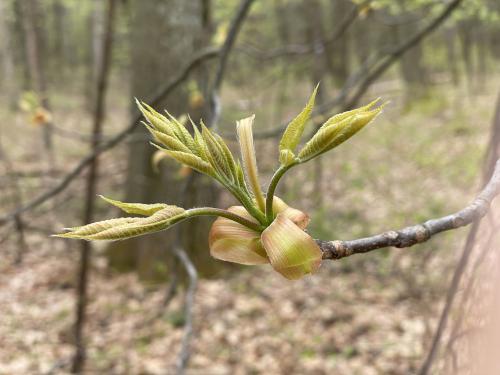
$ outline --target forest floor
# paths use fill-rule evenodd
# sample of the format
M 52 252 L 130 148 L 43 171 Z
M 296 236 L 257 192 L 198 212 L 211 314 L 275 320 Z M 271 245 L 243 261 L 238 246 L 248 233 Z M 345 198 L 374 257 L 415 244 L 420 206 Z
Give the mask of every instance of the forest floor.
M 452 269 L 466 232 L 462 229 L 408 250 L 391 250 L 324 263 L 318 274 L 293 283 L 286 281 L 268 267 L 247 267 L 220 279 L 203 279 L 199 282 L 194 310 L 194 335 L 188 373 L 199 374 L 411 374 L 418 368 L 429 344 Z M 410 106 L 396 100 L 375 126 L 367 129 L 339 154 L 324 158 L 322 184 L 314 184 L 314 167 L 301 169 L 292 179 L 286 179 L 281 195 L 313 215 L 311 231 L 319 239 L 348 239 L 410 224 L 457 210 L 469 201 L 476 191 L 482 155 L 487 139 L 496 93 L 494 88 L 472 99 L 463 98 L 461 93 L 448 88 L 434 91 Z M 71 332 L 74 316 L 75 272 L 78 252 L 68 250 L 65 242 L 47 239 L 47 234 L 29 230 L 26 234 L 28 249 L 20 265 L 12 265 L 17 249 L 15 239 L 1 243 L 0 278 L 0 374 L 66 373 L 73 349 Z M 179 291 L 165 311 L 161 312 L 161 303 L 167 286 L 142 283 L 134 274 L 117 274 L 108 269 L 105 255 L 98 248 L 93 261 L 86 335 L 88 343 L 87 373 L 132 374 L 159 374 L 173 372 L 183 332 L 183 291 Z M 58 225 L 68 220 L 68 211 L 81 207 L 75 203 L 52 220 Z M 78 160 L 79 154 L 64 142 L 63 147 L 69 160 Z M 111 174 L 103 190 L 119 185 L 122 179 Z M 123 172 L 122 165 L 107 155 L 104 165 L 118 165 L 116 175 Z M 73 186 L 67 199 L 81 196 L 81 186 Z M 23 147 L 6 141 L 13 155 L 20 154 Z M 122 113 L 115 121 L 124 123 L 126 105 L 121 105 Z M 36 155 L 30 154 L 25 163 L 35 163 Z M 46 223 L 42 215 L 33 224 Z M 275 145 L 260 145 L 265 152 Z M 11 203 L 3 201 L 2 210 Z

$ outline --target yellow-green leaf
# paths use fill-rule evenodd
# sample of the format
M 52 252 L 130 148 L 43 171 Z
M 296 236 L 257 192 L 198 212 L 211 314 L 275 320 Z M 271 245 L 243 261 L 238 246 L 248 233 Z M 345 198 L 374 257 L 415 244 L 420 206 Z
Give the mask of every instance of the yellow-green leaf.
M 169 156 L 175 160 L 193 169 L 210 176 L 214 176 L 214 170 L 209 163 L 206 162 L 202 159 L 196 155 L 178 151 L 173 151 L 164 149 L 158 146 L 153 144 L 156 147 L 164 152 Z
M 315 99 L 318 88 L 317 85 L 304 109 L 300 112 L 298 116 L 293 119 L 288 125 L 281 139 L 279 146 L 280 154 L 281 158 L 281 151 L 285 150 L 289 150 L 293 153 L 299 142 L 303 132 L 306 124 L 309 119 L 314 106 Z
M 156 212 L 168 207 L 168 205 L 160 203 L 153 204 L 133 203 L 128 203 L 115 200 L 100 195 L 100 199 L 101 198 L 108 203 L 119 208 L 123 211 L 130 214 L 134 214 L 146 216 L 150 216 Z

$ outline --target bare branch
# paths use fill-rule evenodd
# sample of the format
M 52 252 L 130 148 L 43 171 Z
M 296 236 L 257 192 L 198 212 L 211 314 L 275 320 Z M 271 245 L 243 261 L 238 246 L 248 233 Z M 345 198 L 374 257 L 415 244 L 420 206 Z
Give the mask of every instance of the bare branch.
M 19 214 L 32 210 L 53 197 L 65 190 L 75 178 L 79 176 L 93 161 L 96 157 L 120 144 L 130 134 L 131 134 L 139 123 L 141 116 L 138 112 L 129 125 L 129 126 L 101 145 L 93 152 L 84 157 L 58 184 L 28 202 L 24 205 L 17 208 L 15 210 L 0 217 L 0 226 L 12 220 Z M 211 48 L 201 52 L 191 60 L 179 74 L 148 100 L 148 103 L 153 106 L 159 103 L 184 81 L 194 69 L 204 62 L 219 55 L 219 49 L 215 48 Z
M 493 199 L 500 193 L 500 158 L 496 164 L 494 172 L 491 178 L 485 187 L 472 203 L 456 213 L 436 219 L 429 220 L 424 223 L 408 227 L 395 231 L 389 231 L 374 236 L 347 241 L 332 241 L 316 240 L 323 252 L 323 259 L 338 259 L 355 254 L 364 253 L 374 250 L 389 247 L 406 248 L 426 241 L 436 234 L 446 231 L 459 228 L 470 224 L 479 221 L 487 212 Z
M 335 98 L 321 106 L 315 111 L 315 115 L 328 117 L 333 108 L 340 107 L 342 111 L 350 109 L 355 106 L 371 85 L 376 80 L 394 64 L 402 56 L 409 50 L 421 42 L 449 17 L 463 0 L 453 0 L 446 7 L 435 19 L 403 43 L 384 54 L 373 63 L 363 67 L 348 79 L 346 83 Z M 255 133 L 254 136 L 257 139 L 273 138 L 281 135 L 288 123 L 287 122 L 277 127 L 261 132 Z M 359 74 L 367 72 L 363 77 Z M 356 89 L 355 93 L 350 96 L 354 89 Z
M 196 269 L 184 250 L 176 246 L 173 250 L 176 256 L 180 261 L 184 267 L 188 275 L 189 281 L 188 287 L 186 291 L 184 310 L 185 321 L 184 328 L 184 334 L 182 340 L 181 349 L 177 361 L 177 374 L 181 375 L 184 374 L 190 357 L 190 345 L 193 332 L 193 311 L 194 299 L 197 286 L 198 276 Z
M 254 0 L 242 0 L 229 28 L 226 38 L 220 50 L 219 61 L 216 72 L 214 83 L 210 95 L 210 117 L 207 126 L 216 128 L 216 125 L 219 119 L 220 113 L 220 103 L 219 94 L 223 81 L 229 56 L 237 36 L 242 25 Z

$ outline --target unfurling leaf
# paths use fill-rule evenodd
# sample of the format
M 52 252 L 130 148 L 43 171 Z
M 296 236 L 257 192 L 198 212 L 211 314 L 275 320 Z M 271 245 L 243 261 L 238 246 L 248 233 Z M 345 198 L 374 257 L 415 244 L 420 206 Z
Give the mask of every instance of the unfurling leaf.
M 100 195 L 98 196 L 108 203 L 115 206 L 119 208 L 123 211 L 130 214 L 134 214 L 146 216 L 150 216 L 156 212 L 169 207 L 168 205 L 160 203 L 152 204 L 132 203 L 128 203 L 115 200 Z
M 155 232 L 166 229 L 170 226 L 180 221 L 186 217 L 184 209 L 176 206 L 167 205 L 156 211 L 150 216 L 143 218 L 121 218 L 106 220 L 89 224 L 84 226 L 72 228 L 68 228 L 69 232 L 57 235 L 56 237 L 91 240 L 120 240 Z M 138 207 L 127 206 L 121 202 L 109 200 L 119 203 L 121 207 L 117 204 L 113 204 L 125 210 L 125 208 L 130 211 L 141 211 Z
M 250 116 L 237 122 L 237 131 L 241 154 L 245 173 L 258 205 L 261 210 L 265 210 L 265 200 L 261 188 L 258 173 L 258 169 L 256 159 L 252 128 L 255 115 Z
M 219 176 L 223 178 L 228 182 L 232 183 L 236 181 L 237 179 L 235 175 L 234 160 L 229 150 L 223 141 L 215 137 L 209 129 L 202 123 L 202 130 L 201 134 L 206 148 L 208 160 Z
M 317 85 L 305 107 L 288 125 L 282 137 L 279 145 L 280 155 L 280 160 L 281 164 L 286 165 L 287 159 L 282 160 L 282 157 L 286 154 L 282 154 L 283 151 L 287 150 L 293 155 L 296 147 L 300 141 L 303 132 L 306 124 L 309 119 L 314 106 L 315 99 L 318 88 Z
M 283 214 L 278 214 L 275 220 L 262 232 L 261 239 L 264 247 L 269 258 L 270 262 L 274 269 L 288 279 L 298 279 L 307 274 L 316 272 L 321 264 L 322 256 L 322 252 L 312 237 L 310 236 Z
M 381 112 L 383 105 L 375 109 L 370 110 L 380 100 L 378 99 L 365 106 L 360 108 L 335 115 L 325 122 L 311 140 L 307 142 L 298 155 L 299 159 L 304 162 L 334 148 L 347 140 L 369 123 Z

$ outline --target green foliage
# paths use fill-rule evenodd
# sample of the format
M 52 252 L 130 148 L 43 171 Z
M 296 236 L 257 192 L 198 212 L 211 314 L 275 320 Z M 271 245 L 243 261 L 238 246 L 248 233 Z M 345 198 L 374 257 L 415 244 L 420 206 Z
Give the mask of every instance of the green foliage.
M 311 236 L 304 231 L 310 220 L 308 215 L 287 205 L 273 194 L 279 180 L 292 167 L 306 162 L 336 147 L 347 140 L 369 123 L 381 112 L 383 106 L 374 107 L 380 103 L 378 99 L 360 108 L 333 116 L 326 121 L 300 151 L 296 157 L 295 153 L 306 125 L 311 116 L 318 87 L 316 87 L 304 109 L 287 126 L 279 144 L 279 159 L 281 164 L 270 182 L 265 201 L 260 186 L 252 132 L 253 116 L 238 121 L 237 128 L 243 163 L 236 159 L 223 139 L 209 129 L 201 122 L 199 127 L 192 122 L 193 136 L 186 128 L 183 123 L 168 113 L 164 116 L 146 104 L 137 101 L 137 105 L 147 120 L 146 126 L 154 140 L 153 145 L 166 155 L 186 166 L 211 177 L 223 185 L 242 205 L 223 210 L 212 208 L 197 208 L 188 210 L 178 207 L 161 203 L 155 204 L 127 203 L 103 197 L 105 201 L 119 208 L 128 214 L 141 215 L 146 217 L 128 217 L 106 220 L 68 229 L 58 237 L 91 240 L 120 240 L 164 230 L 187 218 L 203 215 L 220 216 L 213 225 L 209 237 L 210 252 L 215 258 L 248 265 L 270 263 L 274 269 L 288 279 L 297 279 L 318 269 L 322 256 L 320 249 Z M 247 188 L 247 179 L 252 191 Z

